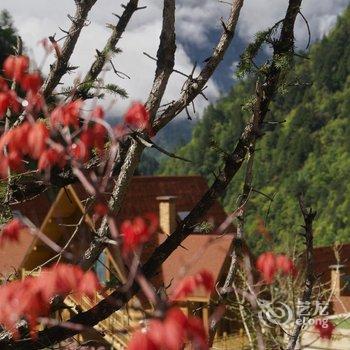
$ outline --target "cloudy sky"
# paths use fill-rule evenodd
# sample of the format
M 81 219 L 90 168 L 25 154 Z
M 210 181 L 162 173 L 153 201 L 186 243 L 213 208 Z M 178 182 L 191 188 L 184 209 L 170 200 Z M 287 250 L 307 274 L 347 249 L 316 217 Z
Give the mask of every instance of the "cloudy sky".
M 114 58 L 115 67 L 130 76 L 131 80 L 122 80 L 110 72 L 105 72 L 105 80 L 119 85 L 127 90 L 132 100 L 144 100 L 149 92 L 155 66 L 154 62 L 143 55 L 143 51 L 156 56 L 161 24 L 162 0 L 140 0 L 140 5 L 147 5 L 147 9 L 136 12 L 119 45 L 123 52 Z M 177 31 L 178 49 L 176 57 L 176 68 L 185 72 L 190 72 L 195 60 L 200 61 L 210 55 L 220 30 L 220 17 L 226 17 L 229 9 L 228 5 L 215 0 L 177 0 Z M 68 0 L 0 0 L 0 8 L 9 10 L 31 56 L 39 63 L 43 56 L 43 49 L 37 44 L 40 39 L 56 33 L 60 36 L 59 27 L 68 29 L 69 21 L 66 14 L 74 14 L 74 0 Z M 106 23 L 114 23 L 116 18 L 111 13 L 121 13 L 121 0 L 98 0 L 91 12 L 89 18 L 91 22 L 83 31 L 76 50 L 71 60 L 71 64 L 80 66 L 76 74 L 84 75 L 94 56 L 95 49 L 102 49 L 110 31 L 106 27 Z M 257 31 L 267 28 L 283 17 L 288 1 L 284 0 L 246 0 L 238 26 L 237 39 L 241 46 L 252 38 Z M 317 40 L 329 31 L 337 17 L 349 2 L 349 0 L 304 0 L 302 9 L 311 26 L 313 40 Z M 166 94 L 166 100 L 172 100 L 178 97 L 184 79 L 180 76 L 174 74 Z M 296 29 L 297 45 L 302 49 L 308 40 L 305 25 L 299 18 Z M 212 101 L 220 95 L 220 78 L 210 82 L 207 94 Z M 110 109 L 111 114 L 120 114 L 130 102 L 118 100 Z M 239 57 L 240 51 L 230 55 L 232 62 L 226 62 L 226 77 L 232 75 L 231 67 L 234 62 L 233 56 Z M 201 100 L 196 104 L 200 112 L 205 106 L 205 102 Z M 55 58 L 50 57 L 43 71 L 48 70 L 48 64 Z M 72 81 L 73 75 L 65 78 L 66 82 Z M 238 49 L 237 43 L 231 50 Z

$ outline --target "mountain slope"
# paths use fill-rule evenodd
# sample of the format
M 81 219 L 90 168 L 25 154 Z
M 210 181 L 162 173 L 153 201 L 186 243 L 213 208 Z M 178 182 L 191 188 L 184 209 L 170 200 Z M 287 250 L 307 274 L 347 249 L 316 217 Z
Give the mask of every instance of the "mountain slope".
M 312 46 L 309 54 L 310 60 L 300 59 L 292 75 L 289 80 L 292 86 L 287 87 L 288 92 L 277 97 L 269 115 L 269 121 L 286 121 L 278 125 L 266 124 L 266 134 L 259 143 L 254 168 L 254 189 L 274 197 L 273 203 L 262 195 L 254 191 L 250 205 L 247 229 L 248 239 L 257 251 L 265 249 L 268 244 L 261 236 L 260 230 L 262 219 L 272 236 L 274 244 L 280 249 L 290 249 L 294 245 L 298 226 L 301 222 L 297 199 L 298 193 L 305 192 L 306 200 L 318 213 L 315 229 L 315 240 L 317 245 L 327 245 L 336 242 L 350 242 L 349 216 L 350 210 L 350 74 L 350 8 L 339 19 L 333 31 L 325 38 Z M 218 154 L 233 148 L 249 114 L 242 110 L 242 106 L 253 93 L 253 84 L 248 80 L 235 85 L 228 95 L 207 109 L 203 118 L 194 128 L 191 141 L 177 152 L 181 155 L 193 160 L 192 164 L 171 160 L 162 161 L 160 172 L 164 174 L 184 174 L 199 173 L 211 179 L 213 173 L 222 163 Z M 224 200 L 227 211 L 234 210 L 240 192 L 243 169 L 237 178 L 231 185 Z

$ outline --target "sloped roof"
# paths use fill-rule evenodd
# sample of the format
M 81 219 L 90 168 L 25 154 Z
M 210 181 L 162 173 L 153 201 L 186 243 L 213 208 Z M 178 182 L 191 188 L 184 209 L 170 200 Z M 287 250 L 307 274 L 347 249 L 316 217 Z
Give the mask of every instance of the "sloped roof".
M 9 276 L 17 271 L 22 261 L 25 254 L 30 247 L 32 243 L 34 238 L 27 230 L 22 230 L 19 243 L 13 242 L 5 242 L 3 246 L 0 249 L 0 278 L 7 279 Z
M 314 249 L 314 267 L 315 275 L 319 277 L 319 282 L 325 285 L 326 288 L 333 288 L 331 282 L 332 278 L 331 273 L 331 266 L 340 265 L 342 266 L 341 272 L 348 276 L 350 275 L 350 244 L 342 244 L 336 247 L 332 246 L 318 247 Z M 350 312 L 350 300 L 349 291 L 347 290 L 342 292 L 340 296 L 336 296 L 336 292 L 332 297 L 330 311 L 334 314 L 341 314 L 346 312 Z M 302 256 L 302 263 L 304 263 L 304 256 Z
M 22 230 L 18 243 L 14 242 L 6 242 L 3 247 L 0 247 L 0 277 L 6 278 L 11 274 L 18 270 L 27 252 L 36 238 L 26 230 Z M 49 210 L 51 205 L 52 194 L 50 195 L 48 191 L 39 196 L 25 202 L 12 205 L 12 209 L 14 213 L 17 211 L 28 218 L 36 227 L 40 227 Z
M 183 241 L 182 246 L 177 248 L 164 263 L 162 267 L 162 274 L 164 285 L 167 286 L 175 286 L 184 276 L 193 275 L 203 269 L 205 269 L 212 273 L 216 281 L 220 280 L 220 276 L 231 244 L 233 239 L 233 235 L 225 235 L 221 236 L 215 235 L 190 235 Z M 193 297 L 198 298 L 207 297 L 207 293 L 200 289 L 195 291 Z M 162 241 L 167 238 L 162 235 L 159 240 Z
M 202 176 L 135 176 L 132 180 L 131 184 L 127 192 L 125 201 L 116 219 L 118 224 L 135 216 L 150 212 L 158 213 L 159 209 L 159 203 L 156 197 L 165 196 L 175 196 L 176 208 L 177 212 L 189 212 L 201 198 L 208 188 L 206 181 Z M 193 233 L 183 241 L 182 247 L 178 247 L 163 264 L 161 273 L 156 276 L 152 281 L 156 287 L 164 286 L 175 285 L 176 281 L 187 275 L 193 274 L 204 268 L 212 272 L 215 279 L 218 280 L 222 268 L 228 251 L 233 239 L 233 235 L 228 235 L 218 236 L 212 233 L 206 234 L 201 234 Z M 203 220 L 210 221 L 215 228 L 225 220 L 226 214 L 221 205 L 216 201 Z M 142 259 L 143 263 L 151 255 L 155 248 L 165 240 L 167 236 L 163 234 L 157 234 L 149 243 L 145 245 Z M 81 185 L 75 185 L 74 188 L 80 199 L 86 198 L 86 193 Z M 206 295 L 199 289 L 194 296 L 200 298 Z M 231 234 L 234 229 L 230 226 Z M 204 250 L 201 249 L 205 246 Z
M 200 176 L 134 176 L 126 195 L 126 198 L 120 211 L 116 218 L 118 223 L 130 218 L 150 212 L 158 213 L 158 209 L 159 203 L 156 198 L 160 196 L 176 196 L 176 207 L 178 212 L 190 211 L 208 188 L 207 184 L 204 178 Z M 213 219 L 215 224 L 220 224 L 226 217 L 225 213 L 221 205 L 216 201 L 206 216 L 206 220 Z M 72 185 L 79 198 L 84 199 L 87 195 L 81 184 Z
M 160 196 L 176 196 L 176 211 L 181 212 L 190 211 L 208 188 L 206 181 L 201 176 L 135 176 L 132 180 L 122 207 L 116 219 L 118 225 L 123 221 L 148 212 L 159 213 L 159 203 L 156 198 Z M 177 248 L 163 265 L 161 272 L 153 282 L 158 286 L 163 285 L 175 284 L 176 280 L 205 268 L 212 272 L 216 280 L 218 279 L 228 251 L 233 239 L 233 235 L 218 236 L 212 233 L 207 234 L 193 234 L 186 238 L 181 247 Z M 22 204 L 14 205 L 13 209 L 19 211 L 30 219 L 36 226 L 40 227 L 46 216 L 55 197 L 51 193 L 47 192 L 35 198 Z M 2 265 L 2 260 L 8 260 L 13 267 L 19 266 L 21 251 L 24 256 L 30 245 L 24 244 L 16 248 L 16 254 L 12 255 L 13 248 L 7 251 L 6 256 L 0 256 L 0 273 L 2 266 L 6 269 L 10 265 Z M 226 215 L 221 205 L 216 201 L 204 219 L 209 221 L 216 227 L 225 220 Z M 159 244 L 165 240 L 166 234 L 157 234 L 145 247 L 142 259 L 144 262 Z M 80 200 L 84 200 L 88 196 L 81 185 L 77 184 L 73 187 Z M 200 290 L 195 297 L 203 297 Z M 234 229 L 230 227 L 231 233 Z
M 337 259 L 334 246 L 319 247 L 314 249 L 314 258 L 315 266 L 314 266 L 316 274 L 321 276 L 322 281 L 325 283 L 330 281 L 331 277 L 331 271 L 330 266 L 335 265 L 339 263 L 340 265 L 345 265 L 345 270 L 350 272 L 350 244 L 342 244 L 337 247 L 336 250 L 339 255 L 339 261 L 338 263 Z

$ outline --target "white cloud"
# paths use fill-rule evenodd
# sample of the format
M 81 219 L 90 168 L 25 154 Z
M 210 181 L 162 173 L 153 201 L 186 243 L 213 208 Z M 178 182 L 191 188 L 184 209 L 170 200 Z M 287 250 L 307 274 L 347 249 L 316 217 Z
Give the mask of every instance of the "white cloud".
M 247 41 L 252 40 L 256 32 L 270 27 L 279 20 L 283 18 L 288 5 L 288 0 L 246 0 L 242 11 L 242 15 L 240 19 L 238 34 Z M 304 0 L 302 3 L 302 13 L 307 19 L 311 28 L 312 40 L 316 40 L 328 33 L 328 32 L 335 23 L 337 17 L 345 7 L 349 4 L 349 0 Z M 302 50 L 307 42 L 307 31 L 305 23 L 299 15 L 296 25 L 296 35 L 297 43 Z
M 134 16 L 127 31 L 121 40 L 119 46 L 123 49 L 123 53 L 115 57 L 114 61 L 118 69 L 131 76 L 132 80 L 122 80 L 118 78 L 110 71 L 105 73 L 105 81 L 116 83 L 127 90 L 131 99 L 145 100 L 149 92 L 154 75 L 155 63 L 143 55 L 144 51 L 154 56 L 156 55 L 161 25 L 162 2 L 141 0 L 139 5 L 147 5 L 147 9 L 137 12 Z M 8 1 L 0 0 L 0 8 L 7 8 L 14 17 L 16 26 L 26 45 L 31 50 L 36 62 L 40 62 L 43 54 L 42 50 L 37 44 L 38 40 L 56 32 L 58 38 L 61 34 L 58 27 L 66 28 L 70 25 L 66 15 L 74 13 L 74 2 L 70 0 L 51 1 L 45 0 L 14 0 Z M 177 27 L 178 49 L 176 57 L 176 68 L 185 72 L 191 72 L 193 63 L 181 44 L 185 42 L 198 47 L 207 48 L 209 52 L 215 43 L 209 41 L 209 34 L 215 29 L 221 29 L 220 18 L 228 14 L 229 7 L 215 0 L 177 0 Z M 84 75 L 95 54 L 95 49 L 102 49 L 110 31 L 106 28 L 105 24 L 115 22 L 115 18 L 112 13 L 122 13 L 121 0 L 98 0 L 91 12 L 89 18 L 91 22 L 83 31 L 75 52 L 71 59 L 71 63 L 80 67 L 76 74 L 65 77 L 65 82 L 70 82 L 78 75 Z M 287 5 L 287 0 L 246 0 L 239 23 L 237 34 L 247 42 L 259 30 L 269 27 L 283 16 Z M 336 17 L 347 4 L 348 0 L 304 0 L 303 12 L 310 22 L 314 39 L 324 35 L 335 22 Z M 178 97 L 184 78 L 176 74 L 172 77 L 164 100 L 169 101 Z M 300 45 L 306 42 L 305 25 L 300 19 L 297 24 L 296 34 Z M 207 94 L 213 101 L 220 95 L 215 82 L 210 82 Z M 120 113 L 130 101 L 118 101 L 112 109 L 113 113 Z M 200 99 L 197 104 L 197 108 L 200 112 L 208 104 Z M 44 68 L 48 72 L 48 64 L 53 60 L 52 56 Z
M 160 3 L 158 5 L 152 4 L 146 9 L 136 13 L 121 41 L 119 47 L 124 51 L 115 57 L 113 61 L 117 69 L 127 74 L 132 78 L 122 80 L 114 75 L 111 70 L 105 71 L 103 75 L 106 82 L 113 82 L 126 89 L 130 95 L 130 100 L 108 98 L 104 102 L 105 106 L 110 106 L 113 99 L 114 104 L 109 113 L 119 114 L 126 109 L 131 100 L 145 100 L 150 90 L 154 75 L 155 62 L 145 56 L 143 51 L 155 56 L 157 51 L 161 26 L 161 8 Z M 69 0 L 61 0 L 59 6 L 53 2 L 48 6 L 45 0 L 33 0 L 30 5 L 18 0 L 14 0 L 5 7 L 13 14 L 19 32 L 30 51 L 31 55 L 38 64 L 43 56 L 43 51 L 36 43 L 42 38 L 57 32 L 56 39 L 62 35 L 57 27 L 67 28 L 69 21 L 66 16 L 67 13 L 74 14 L 74 3 Z M 120 6 L 121 1 L 103 0 L 98 2 L 91 12 L 90 17 L 91 23 L 83 30 L 75 51 L 69 63 L 79 66 L 76 74 L 66 75 L 63 80 L 64 83 L 72 83 L 73 79 L 84 74 L 88 69 L 97 49 L 102 49 L 111 31 L 104 24 L 117 21 L 112 13 L 120 13 L 122 10 Z M 171 79 L 164 98 L 164 103 L 178 98 L 184 80 L 182 76 L 174 74 Z M 176 68 L 184 72 L 191 72 L 193 64 L 179 42 L 176 57 Z M 219 94 L 218 89 L 214 82 L 211 82 L 207 90 L 208 97 L 212 100 L 216 99 Z M 53 57 L 49 58 L 43 68 L 43 72 L 48 72 Z M 207 104 L 201 102 L 197 107 L 200 113 Z

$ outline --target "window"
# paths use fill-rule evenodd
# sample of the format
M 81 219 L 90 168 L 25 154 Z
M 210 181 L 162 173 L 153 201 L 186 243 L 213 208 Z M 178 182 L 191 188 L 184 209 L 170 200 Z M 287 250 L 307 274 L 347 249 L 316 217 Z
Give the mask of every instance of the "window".
M 105 251 L 103 251 L 100 255 L 98 259 L 94 265 L 94 270 L 101 284 L 105 285 L 108 279 L 108 267 L 109 263 L 107 257 L 107 255 Z

